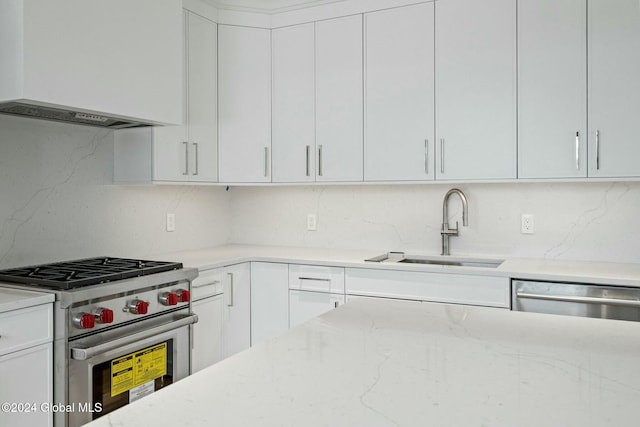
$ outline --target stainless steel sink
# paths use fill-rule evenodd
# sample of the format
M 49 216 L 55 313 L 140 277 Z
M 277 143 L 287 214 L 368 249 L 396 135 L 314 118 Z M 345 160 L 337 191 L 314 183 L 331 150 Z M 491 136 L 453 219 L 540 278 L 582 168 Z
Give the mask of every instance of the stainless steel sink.
M 444 260 L 434 259 L 418 258 L 408 257 L 397 261 L 399 263 L 422 264 L 440 265 L 451 266 L 473 267 L 488 268 L 497 268 L 502 264 L 503 260 L 489 261 L 468 261 L 466 260 L 462 261 Z
M 455 266 L 462 267 L 491 268 L 498 268 L 505 260 L 489 259 L 481 259 L 471 258 L 467 259 L 453 258 L 442 258 L 413 255 L 406 255 L 402 252 L 391 252 L 365 260 L 366 262 L 393 263 L 422 264 L 427 265 Z

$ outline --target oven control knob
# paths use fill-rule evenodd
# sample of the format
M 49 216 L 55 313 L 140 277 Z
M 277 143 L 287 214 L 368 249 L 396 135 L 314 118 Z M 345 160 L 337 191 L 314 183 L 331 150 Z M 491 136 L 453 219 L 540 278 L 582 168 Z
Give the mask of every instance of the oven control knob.
M 131 301 L 127 307 L 130 313 L 135 314 L 142 315 L 147 314 L 148 310 L 148 307 L 149 303 L 145 301 L 139 300 L 135 300 Z
M 188 290 L 181 289 L 177 291 L 178 299 L 179 302 L 189 302 L 190 300 L 190 291 Z
M 106 324 L 112 323 L 114 320 L 114 314 L 113 310 L 104 308 L 98 308 L 94 313 L 95 320 L 99 323 Z
M 74 324 L 77 328 L 84 329 L 92 329 L 95 325 L 95 317 L 91 314 L 82 312 L 74 316 L 73 320 Z
M 159 295 L 159 299 L 160 303 L 166 306 L 170 306 L 177 305 L 179 297 L 176 293 L 170 293 L 166 292 Z

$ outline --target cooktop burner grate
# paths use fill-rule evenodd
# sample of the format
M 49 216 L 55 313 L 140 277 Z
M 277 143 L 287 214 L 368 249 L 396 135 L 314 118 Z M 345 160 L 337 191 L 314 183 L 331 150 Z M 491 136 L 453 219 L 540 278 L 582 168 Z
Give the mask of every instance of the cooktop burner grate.
M 119 258 L 99 257 L 87 259 L 26 267 L 4 270 L 0 270 L 0 281 L 24 284 L 37 287 L 44 287 L 63 290 L 93 285 L 179 269 L 183 267 L 182 263 Z

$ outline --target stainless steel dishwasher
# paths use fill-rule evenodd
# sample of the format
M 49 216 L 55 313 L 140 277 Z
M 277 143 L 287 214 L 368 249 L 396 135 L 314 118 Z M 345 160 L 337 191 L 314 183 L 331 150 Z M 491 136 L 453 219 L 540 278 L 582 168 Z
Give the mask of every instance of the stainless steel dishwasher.
M 512 280 L 512 310 L 531 312 L 611 319 L 634 321 L 640 321 L 640 288 L 611 286 L 607 285 L 548 282 L 522 280 Z

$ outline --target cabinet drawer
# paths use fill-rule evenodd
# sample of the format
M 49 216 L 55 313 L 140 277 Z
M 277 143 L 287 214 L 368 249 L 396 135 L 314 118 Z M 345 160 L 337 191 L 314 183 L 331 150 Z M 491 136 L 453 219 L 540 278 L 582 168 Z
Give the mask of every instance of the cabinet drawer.
M 317 266 L 307 265 L 299 265 L 291 264 L 289 267 L 289 289 L 293 289 L 334 293 L 344 293 L 344 268 L 338 267 Z
M 289 327 L 292 328 L 298 325 L 332 310 L 345 303 L 345 296 L 331 293 L 290 290 L 289 301 Z
M 52 304 L 44 304 L 42 305 L 6 312 L 0 314 L 0 355 L 6 354 L 52 341 L 53 339 L 53 319 Z
M 199 275 L 192 283 L 192 300 L 198 300 L 206 297 L 223 293 L 223 286 L 224 268 L 217 268 L 216 269 L 204 270 L 199 271 Z
M 346 270 L 346 294 L 437 302 L 510 308 L 510 282 L 508 277 L 477 275 L 433 273 L 402 271 L 351 268 Z

